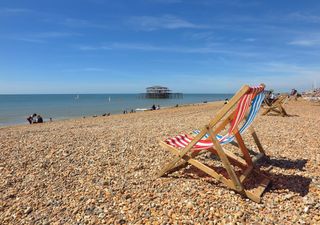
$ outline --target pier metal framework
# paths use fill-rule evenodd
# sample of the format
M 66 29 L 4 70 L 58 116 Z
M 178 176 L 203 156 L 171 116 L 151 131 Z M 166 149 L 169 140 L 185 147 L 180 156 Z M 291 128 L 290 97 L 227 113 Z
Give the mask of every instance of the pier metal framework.
M 145 93 L 141 95 L 145 98 L 183 98 L 183 94 L 181 93 L 174 93 L 167 87 L 165 87 L 157 85 L 158 86 L 154 86 L 148 87 L 146 89 L 146 93 Z

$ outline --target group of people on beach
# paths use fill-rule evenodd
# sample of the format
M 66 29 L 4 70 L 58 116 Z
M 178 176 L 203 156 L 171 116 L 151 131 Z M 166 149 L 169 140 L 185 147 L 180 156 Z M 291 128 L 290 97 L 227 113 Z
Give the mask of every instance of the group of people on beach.
M 27 118 L 27 122 L 28 120 L 29 124 L 42 123 L 43 123 L 43 117 L 42 119 L 41 115 L 38 115 L 35 113 L 31 115 Z
M 266 100 L 267 98 L 268 102 L 272 103 L 276 101 L 281 94 L 279 93 L 274 93 L 274 91 L 272 90 L 268 91 L 267 90 L 266 96 Z M 291 94 L 287 97 L 294 98 L 296 101 L 298 97 L 301 97 L 301 93 L 300 95 L 297 90 L 294 88 L 293 88 L 290 93 Z
M 133 109 L 131 109 L 130 113 L 134 113 L 137 112 Z M 128 112 L 129 111 L 125 110 L 124 109 L 123 114 L 128 114 Z

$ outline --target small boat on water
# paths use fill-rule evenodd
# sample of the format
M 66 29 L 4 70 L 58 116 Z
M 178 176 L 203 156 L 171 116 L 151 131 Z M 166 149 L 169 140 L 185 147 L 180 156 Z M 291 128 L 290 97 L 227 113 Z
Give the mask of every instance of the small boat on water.
M 150 108 L 139 108 L 135 109 L 135 111 L 149 111 L 153 109 Z

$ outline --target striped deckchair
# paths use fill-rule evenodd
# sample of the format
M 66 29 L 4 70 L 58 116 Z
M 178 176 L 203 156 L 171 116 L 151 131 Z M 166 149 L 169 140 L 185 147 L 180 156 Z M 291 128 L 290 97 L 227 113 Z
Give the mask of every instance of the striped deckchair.
M 194 137 L 187 134 L 183 134 L 161 141 L 159 144 L 177 156 L 161 170 L 157 175 L 160 177 L 187 162 L 220 181 L 232 189 L 246 196 L 256 202 L 260 202 L 262 194 L 270 182 L 269 178 L 259 172 L 259 170 L 256 166 L 257 159 L 263 157 L 265 153 L 256 133 L 251 125 L 260 107 L 264 97 L 263 92 L 265 85 L 263 84 L 255 87 L 243 86 L 228 103 L 221 108 L 213 119 Z M 228 175 L 226 176 L 218 172 L 194 158 L 203 150 L 208 150 L 219 157 Z M 241 134 L 249 127 L 254 140 L 257 145 L 260 152 L 256 158 L 251 156 L 242 139 Z M 243 184 L 251 174 L 261 178 L 255 191 L 248 190 Z M 242 158 L 233 153 L 223 148 L 222 145 L 236 141 L 236 146 L 242 151 Z M 230 127 L 225 135 L 219 135 L 218 133 L 225 129 L 229 124 Z M 242 173 L 238 175 L 233 166 L 237 166 L 241 169 Z M 207 134 L 209 138 L 202 138 L 206 136 Z M 238 127 L 243 124 L 240 129 Z M 248 110 L 249 114 L 246 116 Z
M 270 103 L 266 102 L 265 107 L 266 108 L 262 115 L 266 115 L 271 112 L 275 114 L 276 115 L 280 115 L 284 117 L 289 116 L 283 106 L 289 98 L 289 96 L 287 95 L 281 95 L 272 103 Z
M 265 94 L 262 92 L 261 92 L 253 99 L 249 114 L 247 115 L 245 123 L 242 126 L 239 130 L 239 133 L 242 134 L 248 129 L 254 120 L 258 113 L 265 98 Z M 220 142 L 221 145 L 226 144 L 232 142 L 235 138 L 235 136 L 233 135 Z M 221 140 L 223 136 L 219 134 L 217 135 L 216 136 L 217 140 Z M 196 135 L 200 133 L 200 130 L 194 130 L 193 133 L 194 134 Z M 203 139 L 207 139 L 209 138 L 209 134 L 207 133 L 204 137 Z

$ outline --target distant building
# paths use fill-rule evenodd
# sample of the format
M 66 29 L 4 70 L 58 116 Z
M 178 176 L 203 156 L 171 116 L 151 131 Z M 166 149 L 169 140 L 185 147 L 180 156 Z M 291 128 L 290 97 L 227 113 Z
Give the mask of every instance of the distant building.
M 172 93 L 172 92 L 169 88 L 161 86 L 154 86 L 150 87 L 147 87 L 146 89 L 146 93 L 144 95 L 145 98 L 182 98 L 183 96 L 183 94 L 181 93 Z

